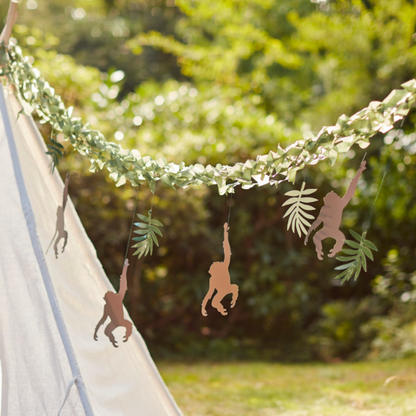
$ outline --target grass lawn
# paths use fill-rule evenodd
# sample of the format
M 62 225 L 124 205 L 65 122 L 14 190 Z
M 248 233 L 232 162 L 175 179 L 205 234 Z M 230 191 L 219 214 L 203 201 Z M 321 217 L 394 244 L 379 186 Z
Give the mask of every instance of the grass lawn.
M 327 364 L 230 363 L 226 364 L 197 363 L 193 364 L 181 364 L 159 363 L 158 366 L 165 381 L 185 416 L 345 416 L 349 415 L 368 416 L 416 416 L 416 358 L 378 362 Z

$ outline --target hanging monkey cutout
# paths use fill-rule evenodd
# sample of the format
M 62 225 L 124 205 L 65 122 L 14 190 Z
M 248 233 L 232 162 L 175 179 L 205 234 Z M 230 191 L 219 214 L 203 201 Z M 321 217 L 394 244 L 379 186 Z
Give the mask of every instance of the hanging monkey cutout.
M 234 307 L 238 297 L 238 286 L 235 284 L 231 284 L 229 272 L 228 270 L 230 262 L 231 252 L 228 236 L 228 231 L 229 229 L 227 221 L 224 225 L 224 239 L 223 243 L 224 253 L 224 262 L 214 262 L 209 269 L 209 273 L 211 276 L 209 282 L 209 289 L 202 303 L 201 312 L 203 316 L 207 316 L 206 305 L 208 301 L 213 296 L 215 289 L 217 292 L 211 302 L 212 307 L 216 308 L 222 315 L 227 315 L 228 313 L 221 303 L 222 299 L 228 294 L 232 294 L 232 299 L 230 307 Z
M 64 229 L 65 225 L 64 220 L 64 212 L 66 207 L 68 196 L 69 178 L 70 176 L 69 171 L 66 176 L 65 185 L 63 193 L 63 199 L 62 206 L 58 206 L 57 210 L 57 214 L 56 227 L 54 235 L 50 244 L 46 252 L 47 253 L 56 235 L 57 235 L 54 245 L 55 257 L 58 258 L 58 244 L 61 239 L 64 239 L 64 243 L 62 249 L 62 253 L 63 253 L 67 244 L 68 238 L 68 232 Z
M 314 235 L 313 239 L 316 249 L 318 259 L 322 260 L 323 258 L 322 240 L 328 238 L 332 238 L 336 240 L 334 247 L 330 251 L 327 257 L 334 257 L 342 248 L 346 237 L 340 230 L 343 211 L 346 206 L 353 197 L 360 177 L 362 173 L 366 168 L 366 162 L 363 161 L 355 176 L 352 180 L 345 195 L 341 198 L 333 191 L 329 192 L 324 198 L 324 206 L 322 207 L 318 216 L 309 229 L 304 241 L 305 246 L 307 244 L 309 235 L 315 229 L 323 222 L 323 228 Z
M 101 327 L 109 316 L 110 322 L 106 327 L 104 331 L 105 335 L 107 336 L 114 347 L 118 348 L 117 342 L 113 334 L 114 329 L 121 326 L 126 328 L 126 332 L 122 342 L 126 342 L 132 333 L 132 323 L 124 318 L 123 301 L 127 288 L 127 271 L 129 263 L 127 258 L 124 263 L 120 283 L 119 293 L 116 293 L 109 291 L 104 296 L 105 303 L 103 315 L 99 322 L 97 324 L 94 334 L 94 340 L 98 341 L 97 331 Z

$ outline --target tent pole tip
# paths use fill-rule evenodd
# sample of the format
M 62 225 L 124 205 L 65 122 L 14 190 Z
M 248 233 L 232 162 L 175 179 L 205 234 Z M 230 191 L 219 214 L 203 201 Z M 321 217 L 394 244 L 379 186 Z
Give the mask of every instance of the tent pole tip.
M 17 0 L 11 0 L 8 12 L 6 23 L 0 36 L 0 42 L 4 42 L 4 43 L 7 47 L 12 31 L 13 27 L 17 19 L 18 14 L 17 10 L 18 2 Z

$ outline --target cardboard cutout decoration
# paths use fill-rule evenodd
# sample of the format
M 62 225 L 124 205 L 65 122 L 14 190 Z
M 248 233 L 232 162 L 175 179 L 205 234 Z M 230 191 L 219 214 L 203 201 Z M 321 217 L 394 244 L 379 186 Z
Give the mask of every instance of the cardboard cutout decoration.
M 300 238 L 303 234 L 308 235 L 305 226 L 311 226 L 311 224 L 308 220 L 313 220 L 314 216 L 305 211 L 311 211 L 316 209 L 309 204 L 317 201 L 316 198 L 305 196 L 313 194 L 317 189 L 305 189 L 306 182 L 303 183 L 300 191 L 294 190 L 285 193 L 285 195 L 290 197 L 282 206 L 291 205 L 283 217 L 284 218 L 289 217 L 287 228 L 288 231 L 292 226 L 292 232 L 295 233 L 295 228 Z
M 63 228 L 65 227 L 64 220 L 64 213 L 68 197 L 68 193 L 69 179 L 70 175 L 67 173 L 63 195 L 63 201 L 62 206 L 58 206 L 57 211 L 56 229 L 53 237 L 46 252 L 46 255 L 56 235 L 57 235 L 54 245 L 55 257 L 58 258 L 58 244 L 61 239 L 64 239 L 64 243 L 62 249 L 62 253 L 63 253 L 67 244 L 68 238 L 68 232 Z
M 211 305 L 219 311 L 223 315 L 227 315 L 228 313 L 221 303 L 222 299 L 228 294 L 232 294 L 232 299 L 230 307 L 234 307 L 238 297 L 238 286 L 235 284 L 231 284 L 229 272 L 228 270 L 230 262 L 231 252 L 228 236 L 228 231 L 229 229 L 227 221 L 224 225 L 224 239 L 223 243 L 224 253 L 224 262 L 214 262 L 210 267 L 209 272 L 211 276 L 209 282 L 209 289 L 202 303 L 201 312 L 203 316 L 207 316 L 206 305 L 208 301 L 213 296 L 215 289 L 217 292 L 212 300 Z
M 116 293 L 109 291 L 104 296 L 105 303 L 103 315 L 99 322 L 97 324 L 94 334 L 94 340 L 98 341 L 97 331 L 101 327 L 109 316 L 110 322 L 105 329 L 104 332 L 114 347 L 118 348 L 117 342 L 112 332 L 118 327 L 125 327 L 126 332 L 122 342 L 126 342 L 132 333 L 132 323 L 124 318 L 123 301 L 127 288 L 127 271 L 129 263 L 127 258 L 124 263 L 120 283 L 119 293 Z
M 332 238 L 336 240 L 334 247 L 330 251 L 327 257 L 334 257 L 343 247 L 345 236 L 339 229 L 341 223 L 343 211 L 346 206 L 354 195 L 359 179 L 362 173 L 366 168 L 366 163 L 364 160 L 354 178 L 353 178 L 345 195 L 341 198 L 333 191 L 329 192 L 324 198 L 324 206 L 322 207 L 318 216 L 309 229 L 304 241 L 305 246 L 307 244 L 309 235 L 316 228 L 322 223 L 324 224 L 323 228 L 316 233 L 313 238 L 313 241 L 315 245 L 318 259 L 323 260 L 322 240 L 328 238 Z

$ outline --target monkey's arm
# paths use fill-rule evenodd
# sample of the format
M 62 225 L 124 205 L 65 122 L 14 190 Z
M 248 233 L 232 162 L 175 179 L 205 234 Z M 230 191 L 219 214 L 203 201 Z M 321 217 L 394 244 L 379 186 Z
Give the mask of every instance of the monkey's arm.
M 118 293 L 120 298 L 123 300 L 126 292 L 127 290 L 127 271 L 129 264 L 128 259 L 126 259 L 123 266 L 123 269 L 120 281 L 120 286 L 119 291 Z
M 201 312 L 203 316 L 207 316 L 206 307 L 206 305 L 209 299 L 211 299 L 212 296 L 215 290 L 215 286 L 214 288 L 211 282 L 211 278 L 210 277 L 209 285 L 209 289 L 206 295 L 203 300 L 201 308 Z
M 320 213 L 317 218 L 312 224 L 309 229 L 304 241 L 305 246 L 308 242 L 308 239 L 312 231 L 315 229 L 323 222 L 321 218 L 321 213 Z
M 223 243 L 224 253 L 224 263 L 228 269 L 230 262 L 231 254 L 231 250 L 228 237 L 228 229 L 229 231 L 228 223 L 225 223 L 224 226 L 224 239 Z
M 64 192 L 63 197 L 63 204 L 62 206 L 64 211 L 66 206 L 68 196 L 69 178 L 69 172 L 68 172 L 66 177 L 65 184 Z
M 108 316 L 108 312 L 107 310 L 108 306 L 107 303 L 104 307 L 104 310 L 103 315 L 99 322 L 98 322 L 94 332 L 94 340 L 98 340 L 97 334 L 98 330 L 103 323 L 104 323 Z
M 342 197 L 341 201 L 343 209 L 346 205 L 347 205 L 354 195 L 357 187 L 358 181 L 362 173 L 366 168 L 366 161 L 363 161 L 355 176 L 352 180 L 347 190 L 346 194 Z

